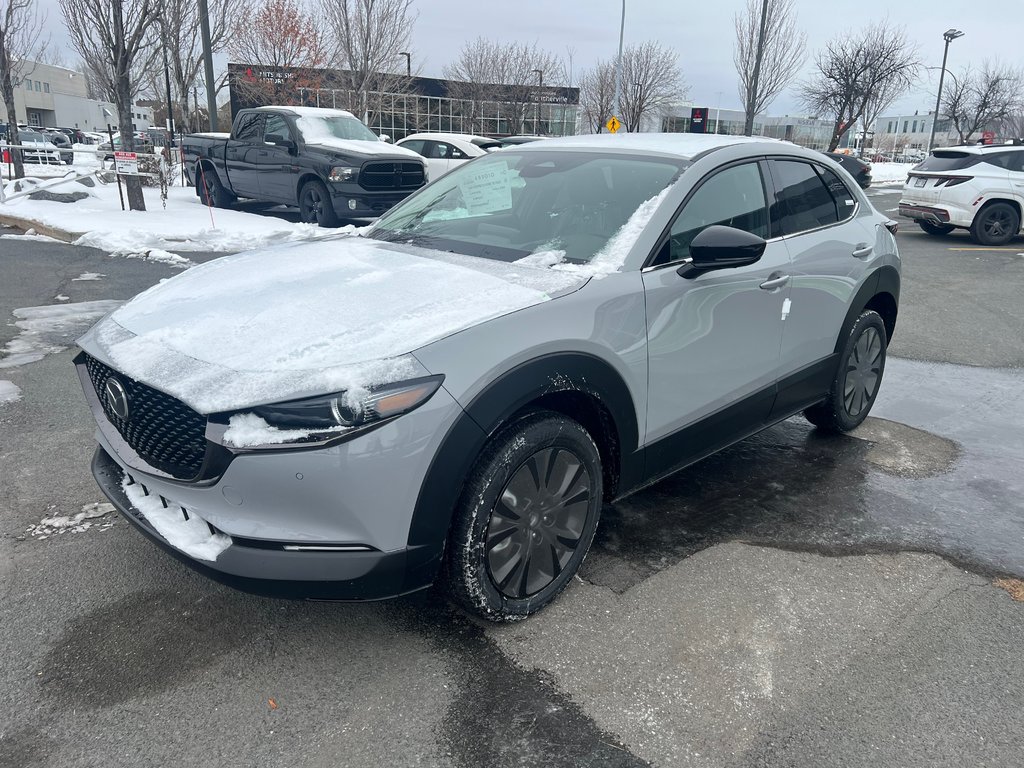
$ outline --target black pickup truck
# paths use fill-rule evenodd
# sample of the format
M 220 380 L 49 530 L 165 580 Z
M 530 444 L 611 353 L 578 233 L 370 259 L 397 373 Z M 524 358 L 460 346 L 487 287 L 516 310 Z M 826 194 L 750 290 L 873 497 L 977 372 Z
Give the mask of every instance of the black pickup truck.
M 239 197 L 300 207 L 302 221 L 335 227 L 341 218 L 377 217 L 426 183 L 426 170 L 422 157 L 409 150 L 386 144 L 350 113 L 339 110 L 302 107 L 261 107 L 238 111 L 230 134 L 191 134 L 182 139 L 182 152 L 187 176 L 205 204 L 226 208 Z

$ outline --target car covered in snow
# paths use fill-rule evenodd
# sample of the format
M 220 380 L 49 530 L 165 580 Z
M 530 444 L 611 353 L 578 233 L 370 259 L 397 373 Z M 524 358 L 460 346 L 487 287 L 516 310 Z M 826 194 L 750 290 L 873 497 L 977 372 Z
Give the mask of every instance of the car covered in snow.
M 192 134 L 184 137 L 181 144 L 185 173 L 202 201 L 211 206 L 226 207 L 243 198 L 299 207 L 301 221 L 336 227 L 341 219 L 377 217 L 427 183 L 424 159 L 410 150 L 389 145 L 350 113 L 342 110 L 303 107 L 262 107 L 238 111 L 230 134 Z
M 524 618 L 553 600 L 577 573 L 596 533 L 602 506 L 798 412 L 823 430 L 850 431 L 864 420 L 876 399 L 897 314 L 901 271 L 892 222 L 877 212 L 850 177 L 819 154 L 784 142 L 727 136 L 628 134 L 551 139 L 482 156 L 416 192 L 363 233 L 223 257 L 154 286 L 109 315 L 78 340 L 77 370 L 98 427 L 92 470 L 103 492 L 141 532 L 183 562 L 222 582 L 257 593 L 321 599 L 375 600 L 423 589 L 442 576 L 457 603 L 492 621 Z
M 475 158 L 502 147 L 502 143 L 498 140 L 469 134 L 439 133 L 416 133 L 398 141 L 397 146 L 413 151 L 425 158 L 428 169 L 428 180 L 435 180 L 449 171 Z

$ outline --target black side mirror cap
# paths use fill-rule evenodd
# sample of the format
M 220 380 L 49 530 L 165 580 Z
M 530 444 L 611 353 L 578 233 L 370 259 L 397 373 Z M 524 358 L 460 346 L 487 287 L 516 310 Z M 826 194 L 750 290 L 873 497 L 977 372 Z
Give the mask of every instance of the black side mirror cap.
M 297 146 L 293 140 L 284 138 L 282 135 L 276 134 L 267 134 L 264 139 L 265 143 L 283 147 L 290 150 L 294 149 Z
M 767 244 L 766 240 L 757 235 L 731 227 L 719 225 L 712 225 L 699 232 L 689 244 L 690 262 L 680 267 L 677 272 L 682 278 L 691 279 L 705 272 L 716 270 L 740 267 L 756 263 L 762 256 Z

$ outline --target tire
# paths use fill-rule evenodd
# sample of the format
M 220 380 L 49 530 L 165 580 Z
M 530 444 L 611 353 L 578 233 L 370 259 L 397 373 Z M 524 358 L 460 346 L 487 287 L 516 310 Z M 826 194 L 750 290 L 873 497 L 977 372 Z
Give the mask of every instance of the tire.
M 935 223 L 923 220 L 918 220 L 917 223 L 922 230 L 929 235 L 938 236 L 943 236 L 948 234 L 956 228 L 952 225 L 944 224 L 935 224 Z
M 315 223 L 322 227 L 335 227 L 339 225 L 340 221 L 335 211 L 328 191 L 325 185 L 319 181 L 313 180 L 304 184 L 299 193 L 300 221 L 310 223 Z
M 471 471 L 454 516 L 445 556 L 444 577 L 450 598 L 466 610 L 492 622 L 522 620 L 550 603 L 577 573 L 593 541 L 602 506 L 602 471 L 599 451 L 589 433 L 577 422 L 553 411 L 537 411 L 512 422 L 494 436 L 482 452 Z
M 805 418 L 820 429 L 832 432 L 848 432 L 859 426 L 866 418 L 877 396 L 884 370 L 888 340 L 884 323 L 880 315 L 872 310 L 865 310 L 857 319 L 846 340 L 840 356 L 840 363 L 826 399 L 804 411 Z
M 984 207 L 975 217 L 970 229 L 971 236 L 974 242 L 983 245 L 996 246 L 1005 244 L 1015 237 L 1020 229 L 1020 217 L 1016 208 L 1009 203 L 995 202 Z
M 200 198 L 201 202 L 209 206 L 220 208 L 228 208 L 237 198 L 225 188 L 219 179 L 217 172 L 211 169 L 201 169 L 197 166 L 196 174 L 197 186 L 197 192 Z

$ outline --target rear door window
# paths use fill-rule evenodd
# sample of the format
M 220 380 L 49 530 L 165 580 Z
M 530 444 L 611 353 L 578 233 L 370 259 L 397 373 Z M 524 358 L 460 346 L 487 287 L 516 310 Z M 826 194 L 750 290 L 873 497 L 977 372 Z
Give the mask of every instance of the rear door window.
M 408 149 L 421 155 L 425 154 L 424 144 L 425 145 L 424 140 L 416 139 L 418 140 L 410 140 L 401 142 L 400 146 L 404 148 Z
M 776 191 L 776 202 L 772 207 L 772 220 L 782 235 L 791 235 L 837 223 L 840 219 L 835 199 L 812 165 L 808 162 L 784 160 L 772 160 L 771 171 Z

